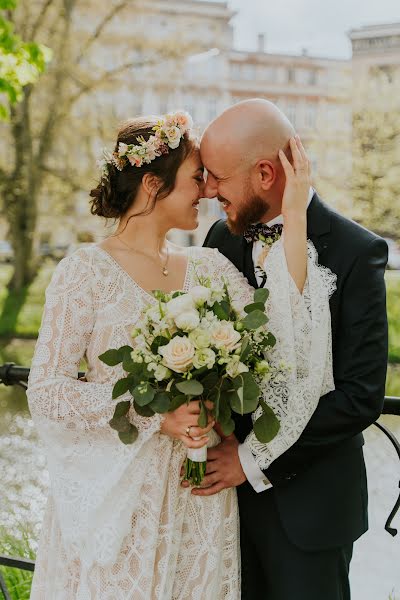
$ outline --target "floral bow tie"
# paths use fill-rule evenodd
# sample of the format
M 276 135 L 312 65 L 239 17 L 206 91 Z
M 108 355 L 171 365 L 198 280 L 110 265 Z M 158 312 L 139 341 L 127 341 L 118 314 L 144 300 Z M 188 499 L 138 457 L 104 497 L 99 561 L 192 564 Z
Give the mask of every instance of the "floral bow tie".
M 277 224 L 269 226 L 265 224 L 261 223 L 257 223 L 249 226 L 244 233 L 244 237 L 247 242 L 250 243 L 257 241 L 262 241 L 271 244 L 278 240 L 281 236 L 283 228 L 283 224 Z

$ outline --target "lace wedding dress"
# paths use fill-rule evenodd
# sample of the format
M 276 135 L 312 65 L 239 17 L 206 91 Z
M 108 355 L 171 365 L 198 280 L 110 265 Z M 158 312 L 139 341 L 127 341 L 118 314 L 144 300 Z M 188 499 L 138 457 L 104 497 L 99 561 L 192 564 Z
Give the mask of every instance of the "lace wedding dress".
M 130 417 L 139 430 L 139 437 L 133 445 L 123 445 L 108 423 L 115 405 L 111 395 L 114 382 L 123 376 L 122 366 L 108 367 L 97 358 L 105 350 L 131 344 L 130 332 L 137 322 L 145 305 L 156 301 L 133 280 L 105 250 L 93 243 L 59 262 L 46 293 L 46 304 L 31 369 L 27 394 L 32 417 L 46 448 L 51 485 L 39 545 L 30 600 L 240 600 L 240 559 L 236 489 L 226 489 L 212 497 L 196 497 L 180 486 L 180 469 L 186 455 L 184 444 L 160 433 L 163 416 L 141 417 L 132 410 Z M 277 241 L 268 255 L 268 272 L 270 328 L 279 340 L 269 359 L 277 363 L 282 360 L 291 365 L 288 381 L 265 382 L 265 397 L 281 420 L 281 431 L 271 444 L 259 444 L 252 434 L 246 440 L 259 465 L 264 467 L 296 441 L 316 407 L 320 395 L 333 388 L 330 346 L 329 296 L 334 290 L 334 275 L 317 265 L 315 248 L 309 246 L 308 280 L 304 295 L 300 295 L 288 273 L 282 243 Z M 196 273 L 204 274 L 218 282 L 224 277 L 238 306 L 242 307 L 252 300 L 253 290 L 229 261 L 215 249 L 191 248 L 184 286 L 186 291 L 197 284 Z M 88 365 L 87 382 L 77 380 L 79 365 L 84 356 Z M 209 445 L 217 445 L 220 437 L 212 430 Z

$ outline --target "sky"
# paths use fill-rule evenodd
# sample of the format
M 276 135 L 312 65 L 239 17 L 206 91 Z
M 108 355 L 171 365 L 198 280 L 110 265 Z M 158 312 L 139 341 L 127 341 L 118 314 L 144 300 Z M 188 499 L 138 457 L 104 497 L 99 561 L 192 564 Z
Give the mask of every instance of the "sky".
M 349 58 L 351 54 L 351 46 L 347 36 L 349 30 L 365 25 L 400 22 L 400 0 L 228 0 L 229 7 L 239 12 L 233 21 L 235 32 L 235 46 L 239 49 L 256 50 L 258 33 L 264 33 L 266 37 L 266 48 L 268 52 L 299 53 L 306 47 L 310 55 L 337 58 Z

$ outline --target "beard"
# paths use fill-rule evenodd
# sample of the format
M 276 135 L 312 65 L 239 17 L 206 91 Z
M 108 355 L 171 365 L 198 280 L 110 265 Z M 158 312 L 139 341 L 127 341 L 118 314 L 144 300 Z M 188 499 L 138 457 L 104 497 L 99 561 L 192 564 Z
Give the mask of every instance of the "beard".
M 246 230 L 250 225 L 261 221 L 263 216 L 269 211 L 270 207 L 267 201 L 258 195 L 251 192 L 239 206 L 234 221 L 227 215 L 227 225 L 230 231 L 235 235 L 243 235 Z M 222 202 L 225 201 L 229 202 L 228 200 L 218 195 L 218 199 Z

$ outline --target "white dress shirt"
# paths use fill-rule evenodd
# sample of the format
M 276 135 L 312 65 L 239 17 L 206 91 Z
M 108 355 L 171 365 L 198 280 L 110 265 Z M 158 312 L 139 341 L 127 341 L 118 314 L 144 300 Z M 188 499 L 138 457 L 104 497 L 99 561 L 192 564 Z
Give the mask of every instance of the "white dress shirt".
M 256 492 L 262 492 L 272 487 L 272 485 L 261 469 L 260 469 L 256 463 L 252 453 L 245 443 L 239 444 L 238 450 L 240 462 L 247 479 Z M 263 242 L 258 241 L 253 243 L 252 256 L 254 265 L 256 265 L 260 254 L 264 246 Z M 270 226 L 283 223 L 283 218 L 281 214 L 267 223 L 268 226 Z M 262 279 L 262 275 L 257 269 L 255 272 L 256 280 L 260 286 Z M 307 209 L 311 201 L 315 191 L 311 186 L 310 188 Z

